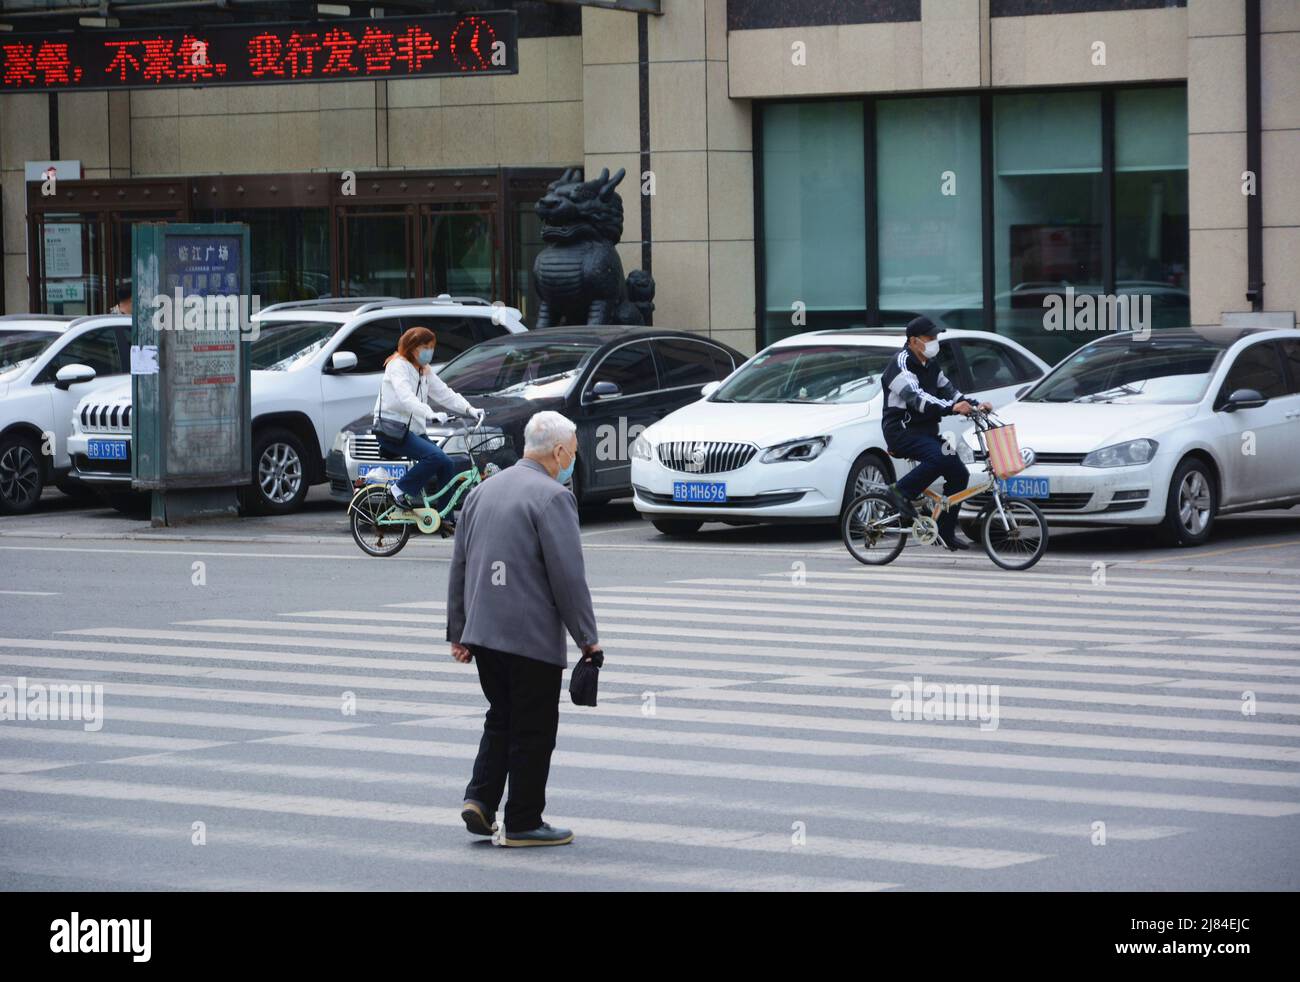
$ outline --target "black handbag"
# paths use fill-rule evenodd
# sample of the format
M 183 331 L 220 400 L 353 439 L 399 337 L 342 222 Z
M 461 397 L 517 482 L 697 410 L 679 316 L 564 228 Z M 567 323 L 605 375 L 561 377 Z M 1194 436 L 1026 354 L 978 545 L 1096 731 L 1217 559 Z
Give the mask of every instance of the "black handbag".
M 381 382 L 380 406 L 370 433 L 377 438 L 384 438 L 399 444 L 404 441 L 409 430 L 413 414 L 409 416 L 405 424 L 399 424 L 396 420 L 386 419 L 382 416 L 382 379 Z
M 604 651 L 598 650 L 588 655 L 581 656 L 571 675 L 569 690 L 574 705 L 594 707 L 597 705 L 597 697 L 599 670 L 603 665 Z

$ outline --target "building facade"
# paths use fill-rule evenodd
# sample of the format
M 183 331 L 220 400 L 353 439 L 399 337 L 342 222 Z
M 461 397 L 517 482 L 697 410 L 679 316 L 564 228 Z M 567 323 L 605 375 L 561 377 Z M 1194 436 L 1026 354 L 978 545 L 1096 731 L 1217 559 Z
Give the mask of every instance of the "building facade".
M 1157 326 L 1219 324 L 1226 314 L 1268 315 L 1293 326 L 1300 298 L 1300 12 L 1298 0 L 789 0 L 637 0 L 658 13 L 576 4 L 484 2 L 519 11 L 517 75 L 0 96 L 5 311 L 93 312 L 108 307 L 129 271 L 129 228 L 134 221 L 247 220 L 254 231 L 253 275 L 263 302 L 345 293 L 480 295 L 535 310 L 531 265 L 541 244 L 533 203 L 566 167 L 625 169 L 623 266 L 650 270 L 657 284 L 655 323 L 711 335 L 747 351 L 799 330 L 897 323 L 923 312 L 952 325 L 1006 332 L 1050 360 L 1096 335 L 1044 326 L 1046 297 L 1125 296 Z M 61 182 L 52 197 L 24 177 L 26 164 L 46 160 L 80 160 L 82 180 Z

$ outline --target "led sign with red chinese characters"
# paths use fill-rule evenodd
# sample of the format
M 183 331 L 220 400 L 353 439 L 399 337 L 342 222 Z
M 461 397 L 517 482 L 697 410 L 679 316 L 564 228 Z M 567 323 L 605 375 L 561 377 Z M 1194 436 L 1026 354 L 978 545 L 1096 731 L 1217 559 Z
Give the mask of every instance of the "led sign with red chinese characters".
M 275 24 L 229 25 L 174 29 L 59 32 L 45 35 L 0 35 L 0 92 L 148 88 L 472 75 L 517 73 L 517 14 L 512 11 Z

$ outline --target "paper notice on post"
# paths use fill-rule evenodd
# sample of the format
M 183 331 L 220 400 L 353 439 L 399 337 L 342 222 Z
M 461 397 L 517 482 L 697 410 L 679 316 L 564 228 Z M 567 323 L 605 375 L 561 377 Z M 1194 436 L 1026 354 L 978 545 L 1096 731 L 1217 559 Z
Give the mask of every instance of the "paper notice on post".
M 132 345 L 130 350 L 132 375 L 155 375 L 159 374 L 158 353 L 158 347 L 154 345 Z

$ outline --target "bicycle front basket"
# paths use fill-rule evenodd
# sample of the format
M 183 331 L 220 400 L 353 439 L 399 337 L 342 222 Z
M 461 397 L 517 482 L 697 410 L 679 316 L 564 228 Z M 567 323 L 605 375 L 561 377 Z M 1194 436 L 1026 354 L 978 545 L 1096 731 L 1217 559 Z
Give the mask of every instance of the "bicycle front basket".
M 1006 424 L 990 428 L 985 433 L 990 468 L 997 478 L 1006 479 L 1023 471 L 1026 466 L 1019 447 L 1015 424 Z

